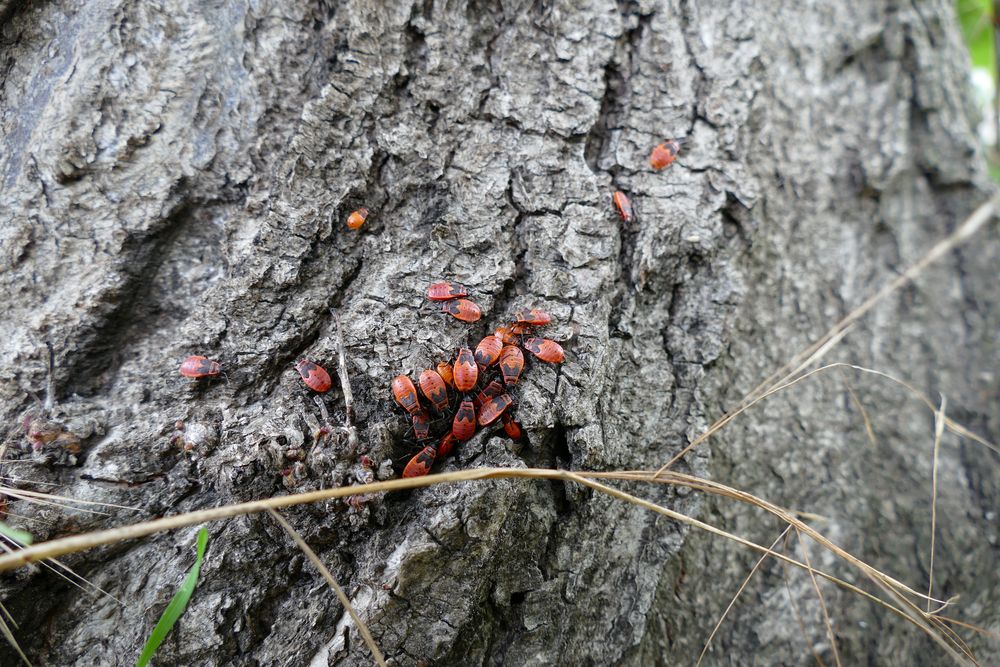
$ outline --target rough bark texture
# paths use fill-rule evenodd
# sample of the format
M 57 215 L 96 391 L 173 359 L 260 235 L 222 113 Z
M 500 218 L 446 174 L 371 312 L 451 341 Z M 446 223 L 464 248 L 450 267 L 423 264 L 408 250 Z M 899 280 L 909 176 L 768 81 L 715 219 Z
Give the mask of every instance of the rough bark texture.
M 534 364 L 519 395 L 530 444 L 517 450 L 504 438 L 478 435 L 444 468 L 495 465 L 603 470 L 657 467 L 762 379 L 955 226 L 989 191 L 973 131 L 962 48 L 949 2 L 816 2 L 354 3 L 37 1 L 0 0 L 0 283 L 7 307 L 0 329 L 0 414 L 10 429 L 5 473 L 29 488 L 141 508 L 94 516 L 15 501 L 10 509 L 39 539 L 287 492 L 364 480 L 360 453 L 380 463 L 405 455 L 404 422 L 387 397 L 392 375 L 423 367 L 524 304 L 548 308 L 571 359 L 559 369 Z M 628 505 L 563 484 L 508 481 L 448 486 L 370 500 L 360 508 L 337 501 L 287 512 L 288 517 L 335 572 L 393 664 L 691 664 L 756 555 Z M 838 543 L 918 588 L 927 585 L 933 416 L 896 387 L 872 377 L 834 373 L 790 390 L 738 421 L 680 466 L 825 518 L 818 527 Z M 157 665 L 363 665 L 371 659 L 334 597 L 272 519 L 256 515 L 214 525 L 201 585 Z M 998 249 L 993 228 L 864 319 L 829 357 L 900 374 L 931 395 L 947 394 L 952 417 L 997 441 Z M 2 576 L 5 603 L 22 627 L 17 636 L 38 665 L 129 664 L 193 558 L 193 529 L 68 557 L 64 562 L 116 597 L 84 594 L 42 568 Z M 947 436 L 941 453 L 935 592 L 963 596 L 956 616 L 998 631 L 998 456 Z M 735 608 L 709 657 L 712 664 L 801 664 L 832 656 L 810 579 L 769 563 Z M 865 600 L 823 586 L 844 663 L 940 664 L 944 654 L 915 630 Z M 289 365 L 303 354 L 335 367 L 331 306 L 342 313 L 361 441 L 359 452 L 335 438 L 312 448 L 319 412 Z M 75 463 L 64 451 L 25 452 L 21 423 L 46 385 L 47 341 L 55 348 L 55 419 L 84 441 Z M 644 496 L 769 544 L 781 529 L 765 516 L 668 488 L 636 488 Z M 474 287 L 486 317 L 472 327 L 442 317 L 420 297 L 428 281 L 452 276 Z M 221 360 L 229 380 L 193 387 L 176 375 L 180 359 L 196 352 Z M 680 161 L 660 174 L 646 166 L 649 148 L 667 136 L 687 139 Z M 609 206 L 613 188 L 631 194 L 639 220 L 623 226 Z M 374 213 L 360 233 L 345 229 L 346 214 L 363 203 Z M 187 456 L 170 439 L 182 419 L 195 449 Z M 281 478 L 299 448 L 310 450 L 305 471 Z M 972 639 L 986 662 L 997 660 L 998 644 Z M 812 563 L 843 573 L 830 556 L 812 548 Z M 338 389 L 326 397 L 335 422 L 344 418 Z M 847 383 L 873 423 L 871 441 Z

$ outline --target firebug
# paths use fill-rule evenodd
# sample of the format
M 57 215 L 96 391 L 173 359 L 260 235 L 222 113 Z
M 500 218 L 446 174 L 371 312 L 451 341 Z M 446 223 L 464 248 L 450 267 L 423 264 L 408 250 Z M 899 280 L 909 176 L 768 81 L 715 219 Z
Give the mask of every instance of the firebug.
M 660 170 L 669 166 L 674 162 L 680 149 L 680 144 L 675 140 L 669 140 L 656 146 L 651 153 L 649 160 L 651 167 L 656 170 Z
M 496 421 L 513 403 L 513 399 L 507 394 L 502 394 L 491 399 L 483 405 L 478 414 L 478 421 L 481 426 L 486 426 Z
M 455 386 L 457 390 L 464 393 L 472 390 L 475 386 L 478 379 L 478 369 L 472 352 L 467 348 L 461 348 L 454 364 L 453 370 Z
M 442 306 L 442 311 L 462 321 L 471 323 L 478 321 L 481 317 L 481 310 L 478 305 L 470 300 L 463 298 L 444 302 Z
M 429 473 L 433 465 L 436 455 L 435 447 L 428 446 L 423 449 L 410 460 L 405 467 L 402 474 L 404 478 L 422 476 Z
M 473 398 L 473 405 L 476 410 L 480 410 L 481 406 L 488 402 L 493 398 L 502 394 L 503 392 L 503 387 L 498 381 L 493 380 L 480 392 L 475 396 Z
M 439 375 L 447 386 L 454 388 L 454 378 L 452 366 L 446 362 L 439 362 L 436 368 Z
M 300 375 L 304 383 L 311 389 L 319 393 L 325 393 L 331 388 L 332 384 L 331 376 L 325 369 L 313 362 L 307 359 L 301 359 L 295 364 L 295 368 Z
M 613 202 L 620 216 L 624 222 L 631 222 L 633 218 L 633 209 L 629 199 L 622 191 L 616 191 L 613 195 Z
M 510 410 L 506 410 L 502 415 L 504 430 L 508 437 L 515 441 L 520 440 L 523 436 L 523 430 L 521 426 L 512 415 Z
M 450 454 L 458 443 L 458 441 L 452 433 L 449 432 L 443 436 L 437 448 L 437 452 L 438 458 L 444 458 Z
M 502 348 L 499 361 L 501 374 L 505 385 L 510 386 L 516 385 L 523 371 L 524 365 L 524 357 L 519 347 L 512 345 L 507 345 Z
M 543 338 L 529 338 L 524 341 L 525 349 L 542 361 L 550 363 L 561 363 L 565 360 L 565 355 L 562 347 L 557 343 L 551 340 Z
M 444 280 L 432 284 L 428 287 L 426 295 L 429 300 L 436 301 L 447 301 L 463 297 L 468 296 L 469 292 L 465 286 L 455 282 Z
M 182 376 L 196 379 L 216 376 L 221 373 L 221 365 L 216 361 L 210 360 L 203 356 L 196 355 L 187 357 L 181 364 L 179 371 Z
M 461 402 L 453 420 L 452 435 L 459 441 L 464 441 L 469 439 L 474 435 L 476 427 L 476 422 L 475 411 L 471 400 L 467 399 Z
M 517 339 L 513 333 L 510 326 L 501 326 L 496 328 L 494 335 L 502 341 L 506 345 L 513 345 L 517 344 Z
M 365 222 L 369 214 L 369 210 L 365 207 L 361 207 L 350 214 L 347 221 L 347 225 L 350 229 L 355 230 L 359 229 Z
M 419 403 L 415 387 L 411 379 L 404 375 L 399 375 L 392 380 L 391 387 L 392 393 L 395 400 L 405 410 L 412 415 L 417 413 L 421 409 Z
M 501 350 L 503 346 L 503 341 L 494 335 L 489 335 L 482 339 L 474 353 L 475 360 L 481 371 L 496 363 L 500 356 Z
M 551 317 L 547 312 L 540 309 L 522 309 L 515 312 L 513 316 L 513 322 L 515 326 L 519 324 L 524 325 L 541 326 L 551 323 Z M 512 333 L 522 333 L 523 330 L 514 331 L 512 326 Z
M 423 441 L 429 437 L 430 429 L 430 421 L 426 412 L 422 409 L 412 414 L 412 424 L 414 432 L 414 437 L 419 441 Z
M 429 369 L 422 371 L 418 379 L 418 383 L 423 394 L 434 406 L 438 412 L 444 412 L 448 406 L 448 398 L 446 384 L 438 372 Z

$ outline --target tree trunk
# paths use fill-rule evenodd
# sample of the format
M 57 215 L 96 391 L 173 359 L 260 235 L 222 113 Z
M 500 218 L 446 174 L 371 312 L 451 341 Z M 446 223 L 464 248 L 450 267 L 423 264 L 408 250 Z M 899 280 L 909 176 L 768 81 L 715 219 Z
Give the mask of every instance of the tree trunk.
M 4 472 L 15 486 L 138 509 L 100 508 L 102 515 L 12 501 L 10 521 L 41 540 L 195 509 L 362 481 L 366 454 L 379 478 L 392 474 L 386 462 L 413 454 L 387 387 L 394 374 L 422 369 L 488 332 L 516 307 L 538 305 L 554 315 L 546 335 L 564 343 L 569 359 L 560 367 L 531 363 L 517 396 L 528 445 L 481 432 L 435 470 L 489 466 L 625 470 L 660 467 L 769 374 L 950 232 L 991 190 L 974 134 L 965 57 L 950 2 L 712 3 L 425 3 L 146 2 L 0 2 L 0 205 L 5 316 L 0 324 L 0 411 L 10 428 Z M 509 480 L 441 486 L 349 504 L 335 500 L 284 512 L 341 582 L 391 664 L 606 665 L 693 664 L 712 628 L 759 555 L 616 499 L 562 483 Z M 743 415 L 678 465 L 790 508 L 820 515 L 815 527 L 847 550 L 922 591 L 928 580 L 934 414 L 900 387 L 877 376 L 840 370 L 806 380 Z M 331 591 L 271 517 L 256 515 L 211 524 L 208 555 L 191 605 L 158 654 L 156 665 L 366 665 L 372 658 Z M 991 228 L 876 308 L 824 357 L 889 372 L 948 405 L 948 416 L 997 442 L 999 250 Z M 130 665 L 193 559 L 195 528 L 71 555 L 62 561 L 111 595 L 85 593 L 43 568 L 3 574 L 4 603 L 21 626 L 16 635 L 36 665 Z M 951 615 L 996 631 L 1000 620 L 997 454 L 947 434 L 939 456 L 933 593 L 962 598 Z M 709 664 L 803 664 L 835 660 L 810 576 L 768 560 L 730 613 L 709 655 Z M 843 664 L 936 665 L 947 655 L 913 626 L 859 596 L 822 583 Z M 338 434 L 313 442 L 321 414 L 291 366 L 302 355 L 336 368 L 333 307 L 341 316 L 360 445 L 355 451 Z M 769 515 L 673 487 L 631 485 L 629 491 L 767 545 L 785 528 Z M 47 380 L 47 342 L 54 348 L 52 421 L 81 439 L 82 451 L 28 447 L 21 421 L 37 416 Z M 422 298 L 428 282 L 453 278 L 473 287 L 484 318 L 472 326 L 445 317 Z M 228 379 L 193 384 L 176 375 L 179 361 L 193 353 L 220 360 Z M 671 136 L 685 140 L 678 162 L 658 173 L 647 166 L 650 147 Z M 843 563 L 812 545 L 809 562 L 878 592 Z M 609 204 L 616 188 L 631 196 L 637 220 L 623 225 Z M 997 659 L 998 642 L 964 633 L 985 664 Z M 344 227 L 348 213 L 364 204 L 373 214 L 358 232 Z M 337 388 L 325 398 L 335 424 L 345 419 Z M 805 558 L 793 533 L 786 551 Z

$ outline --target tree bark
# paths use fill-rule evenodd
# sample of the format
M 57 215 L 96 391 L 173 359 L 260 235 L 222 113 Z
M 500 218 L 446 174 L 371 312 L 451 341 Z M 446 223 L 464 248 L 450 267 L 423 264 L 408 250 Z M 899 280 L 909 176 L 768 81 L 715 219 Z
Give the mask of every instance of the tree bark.
M 661 466 L 769 374 L 948 233 L 992 192 L 975 136 L 964 52 L 950 2 L 702 3 L 444 3 L 124 2 L 0 2 L 0 231 L 6 316 L 0 324 L 0 413 L 10 428 L 3 472 L 15 486 L 123 506 L 92 514 L 15 501 L 9 519 L 42 539 L 294 491 L 357 483 L 408 453 L 405 421 L 388 396 L 392 376 L 427 367 L 467 340 L 473 344 L 516 307 L 537 305 L 553 313 L 547 336 L 563 342 L 569 357 L 561 367 L 531 364 L 517 398 L 528 446 L 480 433 L 440 468 L 547 466 L 585 470 L 646 469 Z M 392 664 L 605 665 L 691 664 L 757 555 L 635 507 L 570 485 L 509 480 L 438 487 L 351 504 L 336 500 L 285 514 L 336 575 Z M 845 548 L 918 589 L 927 587 L 934 416 L 898 386 L 868 374 L 835 371 L 797 385 L 742 416 L 678 465 L 788 507 L 822 516 L 818 529 Z M 363 665 L 372 659 L 342 607 L 280 527 L 263 514 L 213 524 L 200 586 L 156 660 L 157 665 Z M 907 379 L 929 396 L 947 395 L 949 416 L 998 442 L 998 248 L 993 227 L 870 313 L 823 360 L 851 362 Z M 45 569 L 27 568 L 1 577 L 4 603 L 21 626 L 16 635 L 36 665 L 131 664 L 193 558 L 193 528 L 67 557 L 64 562 L 111 595 L 84 593 Z M 934 593 L 962 598 L 952 616 L 997 631 L 998 455 L 946 434 L 939 458 Z M 742 596 L 715 640 L 708 664 L 802 664 L 835 659 L 810 577 L 768 561 Z M 913 627 L 856 595 L 821 585 L 843 664 L 933 665 L 946 659 L 938 647 Z M 321 414 L 290 365 L 305 355 L 334 370 L 337 346 L 331 307 L 341 314 L 360 445 L 356 451 L 337 435 L 314 442 Z M 774 518 L 680 489 L 628 486 L 637 494 L 768 545 L 782 531 Z M 48 343 L 54 350 L 52 421 L 81 439 L 81 453 L 27 449 L 22 420 L 37 417 L 48 374 Z M 422 299 L 427 283 L 447 276 L 471 286 L 485 318 L 472 327 L 444 317 Z M 192 353 L 220 360 L 228 380 L 193 384 L 176 375 L 179 362 Z M 679 161 L 658 174 L 646 164 L 651 146 L 673 136 L 685 141 Z M 616 188 L 630 194 L 638 219 L 623 225 L 609 204 Z M 812 545 L 812 565 L 849 577 L 851 570 Z M 346 215 L 363 204 L 373 213 L 360 232 L 345 228 Z M 998 656 L 998 642 L 967 636 L 985 664 Z M 345 419 L 337 388 L 325 400 L 335 424 Z M 793 534 L 787 551 L 803 557 Z

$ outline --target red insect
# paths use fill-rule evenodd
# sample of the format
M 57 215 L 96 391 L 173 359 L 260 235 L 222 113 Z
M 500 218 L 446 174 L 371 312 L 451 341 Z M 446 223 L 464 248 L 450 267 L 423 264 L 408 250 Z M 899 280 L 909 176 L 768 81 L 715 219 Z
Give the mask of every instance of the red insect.
M 478 377 L 478 369 L 472 352 L 467 348 L 461 348 L 454 364 L 453 370 L 455 386 L 457 390 L 464 393 L 472 390 L 476 384 Z
M 508 394 L 502 394 L 491 399 L 483 405 L 478 415 L 478 421 L 481 426 L 486 426 L 496 421 L 513 403 L 513 399 Z
M 551 340 L 543 338 L 529 338 L 524 341 L 524 348 L 542 361 L 550 363 L 562 363 L 565 359 L 565 355 L 562 347 L 557 343 Z
M 369 210 L 365 207 L 361 207 L 350 214 L 347 221 L 347 225 L 350 229 L 355 230 L 359 229 L 364 223 L 369 215 Z
M 448 399 L 447 390 L 445 382 L 439 373 L 433 370 L 424 370 L 420 375 L 418 379 L 418 383 L 423 394 L 434 406 L 438 412 L 444 412 L 448 406 Z
M 478 411 L 482 405 L 488 402 L 495 397 L 501 395 L 503 392 L 503 386 L 495 380 L 493 380 L 480 392 L 473 398 L 473 402 L 474 408 Z
M 429 437 L 430 421 L 426 412 L 421 410 L 412 414 L 412 424 L 415 438 L 419 441 L 425 440 Z
M 437 448 L 437 454 L 438 458 L 444 458 L 450 454 L 458 443 L 458 441 L 450 431 L 441 440 Z
M 428 446 L 423 449 L 410 460 L 405 467 L 402 474 L 403 478 L 422 476 L 428 474 L 432 467 L 436 457 L 436 450 L 434 446 Z
M 474 435 L 476 427 L 476 420 L 474 407 L 471 400 L 467 399 L 461 402 L 453 420 L 452 435 L 459 441 L 465 441 L 469 439 Z
M 499 362 L 501 374 L 505 385 L 509 387 L 517 384 L 523 370 L 524 364 L 524 358 L 520 348 L 514 345 L 505 345 L 501 351 Z
M 494 335 L 484 337 L 476 349 L 474 355 L 475 360 L 478 365 L 480 370 L 484 370 L 488 367 L 496 363 L 500 356 L 501 350 L 503 346 L 503 341 Z
M 517 339 L 512 331 L 512 327 L 506 326 L 501 326 L 496 328 L 494 335 L 502 341 L 506 345 L 517 345 Z
M 478 321 L 481 317 L 481 310 L 478 305 L 470 300 L 463 298 L 445 302 L 442 306 L 442 311 L 462 321 L 471 323 Z
M 391 386 L 392 393 L 395 401 L 405 410 L 412 415 L 415 414 L 421 410 L 418 399 L 415 386 L 408 376 L 400 375 L 393 379 Z
M 514 325 L 511 329 L 511 333 L 523 333 L 523 327 L 518 328 L 517 325 L 524 325 L 541 326 L 551 323 L 551 316 L 545 311 L 538 309 L 522 309 L 515 312 L 513 316 Z
M 613 200 L 614 204 L 617 209 L 620 216 L 624 222 L 631 222 L 634 216 L 633 213 L 633 209 L 629 199 L 622 191 L 616 191 L 613 195 Z
M 513 440 L 520 440 L 523 436 L 523 430 L 521 426 L 512 415 L 510 409 L 502 414 L 502 419 L 505 433 Z
M 454 388 L 454 377 L 451 364 L 444 362 L 437 363 L 437 372 L 447 386 Z
M 221 373 L 221 366 L 219 362 L 210 360 L 203 356 L 196 355 L 187 357 L 181 364 L 179 371 L 182 376 L 198 379 L 208 377 L 215 377 Z
M 304 383 L 311 389 L 320 393 L 325 393 L 331 388 L 332 384 L 331 376 L 324 368 L 307 359 L 301 359 L 296 363 L 295 368 L 300 375 Z
M 667 167 L 674 162 L 680 149 L 680 144 L 675 140 L 669 140 L 656 146 L 653 150 L 650 156 L 649 161 L 653 169 L 660 170 Z
M 431 284 L 428 288 L 426 294 L 428 299 L 434 301 L 447 301 L 458 298 L 468 296 L 469 292 L 467 288 L 461 284 L 445 280 Z

